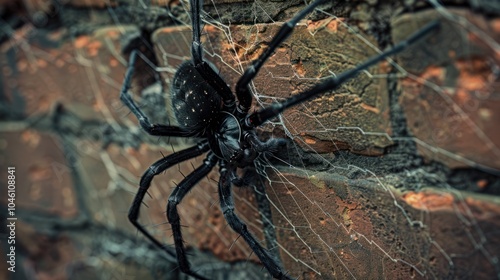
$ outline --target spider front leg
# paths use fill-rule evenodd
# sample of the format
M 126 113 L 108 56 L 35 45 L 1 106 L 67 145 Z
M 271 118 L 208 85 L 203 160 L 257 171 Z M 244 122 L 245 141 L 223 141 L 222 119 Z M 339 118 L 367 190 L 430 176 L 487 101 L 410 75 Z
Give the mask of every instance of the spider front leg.
M 316 85 L 305 91 L 291 97 L 280 103 L 275 103 L 268 107 L 255 112 L 250 115 L 246 116 L 243 127 L 246 129 L 251 129 L 261 125 L 268 120 L 276 116 L 291 107 L 312 99 L 323 93 L 337 89 L 340 86 L 347 81 L 353 78 L 361 72 L 392 55 L 397 54 L 424 37 L 434 30 L 438 29 L 440 25 L 439 21 L 433 21 L 411 35 L 405 40 L 400 42 L 391 48 L 364 61 L 354 68 L 341 73 L 339 75 L 332 77 L 321 83 Z
M 256 76 L 265 62 L 275 51 L 279 47 L 283 41 L 285 41 L 292 32 L 296 24 L 319 5 L 327 0 L 316 0 L 309 5 L 297 14 L 289 21 L 284 24 L 273 38 L 268 47 L 258 58 L 253 61 L 251 66 L 247 68 L 236 84 L 236 94 L 239 102 L 238 109 L 240 116 L 244 116 L 249 110 L 252 104 L 252 95 L 249 88 L 249 84 Z
M 122 87 L 120 94 L 120 99 L 130 110 L 137 118 L 141 126 L 148 134 L 156 136 L 170 136 L 185 137 L 194 136 L 193 133 L 188 132 L 178 127 L 158 124 L 151 124 L 148 118 L 137 105 L 132 98 L 129 93 L 130 88 L 135 67 L 135 62 L 137 58 L 138 54 L 138 50 L 133 50 L 130 55 L 128 66 Z
M 264 142 L 259 139 L 254 130 L 249 130 L 251 131 L 246 131 L 244 135 L 245 140 L 251 145 L 252 149 L 253 149 L 258 152 L 261 153 L 267 152 L 272 154 L 276 152 L 280 146 L 284 146 L 287 144 L 287 140 L 282 138 L 272 138 Z
M 219 197 L 222 211 L 225 218 L 231 228 L 236 232 L 241 235 L 252 250 L 258 257 L 266 268 L 275 279 L 292 279 L 284 270 L 281 266 L 279 261 L 274 258 L 265 248 L 261 246 L 254 236 L 249 232 L 247 226 L 234 212 L 234 202 L 232 196 L 231 185 L 231 177 L 235 170 L 233 169 L 228 170 L 224 162 L 221 161 L 220 166 L 220 177 L 218 187 Z
M 177 209 L 177 205 L 181 202 L 184 197 L 202 178 L 206 176 L 217 163 L 218 159 L 211 151 L 204 161 L 203 165 L 199 167 L 191 173 L 174 189 L 169 198 L 166 210 L 169 223 L 171 224 L 178 263 L 181 271 L 187 274 L 192 274 L 189 263 L 187 259 L 182 237 L 180 219 Z

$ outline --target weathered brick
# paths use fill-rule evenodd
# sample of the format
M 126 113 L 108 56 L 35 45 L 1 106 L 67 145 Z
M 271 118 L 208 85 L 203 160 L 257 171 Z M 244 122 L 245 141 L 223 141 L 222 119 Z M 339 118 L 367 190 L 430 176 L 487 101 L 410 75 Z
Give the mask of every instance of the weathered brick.
M 497 94 L 498 84 L 496 74 L 499 58 L 494 49 L 500 38 L 499 20 L 495 18 L 490 19 L 463 9 L 448 9 L 449 17 L 460 18 L 464 24 L 445 19 L 437 11 L 427 11 L 414 16 L 403 16 L 394 22 L 395 28 L 393 32 L 396 41 L 402 39 L 410 30 L 434 19 L 441 19 L 441 29 L 424 43 L 413 47 L 410 51 L 399 56 L 401 67 L 412 74 L 401 83 L 402 91 L 400 102 L 404 109 L 408 126 L 418 145 L 420 151 L 425 158 L 442 162 L 453 168 L 460 167 L 479 167 L 498 170 L 500 166 L 500 133 L 496 128 L 500 118 L 499 103 Z M 425 51 L 415 52 L 421 47 Z
M 298 175 L 293 169 L 279 174 L 288 180 L 284 183 L 274 180 L 268 193 L 278 207 L 273 211 L 280 244 L 286 246 L 287 254 L 282 254 L 286 268 L 290 269 L 291 275 L 302 275 L 311 279 L 322 279 L 333 277 L 340 279 L 374 279 L 382 277 L 393 279 L 407 279 L 411 277 L 418 279 L 441 278 L 451 275 L 458 277 L 465 275 L 479 279 L 488 278 L 498 273 L 494 257 L 499 250 L 500 239 L 493 233 L 499 226 L 500 207 L 494 198 L 457 192 L 443 192 L 430 187 L 420 192 L 402 192 L 394 188 L 388 180 L 371 178 L 354 180 L 332 173 L 321 172 Z M 301 262 L 304 262 L 314 270 L 309 272 Z

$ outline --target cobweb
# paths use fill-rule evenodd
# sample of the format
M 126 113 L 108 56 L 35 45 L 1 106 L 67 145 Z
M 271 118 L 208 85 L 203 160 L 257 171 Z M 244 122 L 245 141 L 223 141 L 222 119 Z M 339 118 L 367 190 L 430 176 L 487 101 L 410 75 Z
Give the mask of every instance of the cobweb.
M 352 67 L 391 44 L 401 40 L 433 19 L 441 20 L 441 29 L 403 53 L 363 72 L 337 90 L 290 109 L 258 130 L 262 138 L 280 137 L 290 140 L 287 146 L 274 155 L 261 158 L 258 165 L 272 214 L 272 227 L 257 205 L 254 188 L 235 189 L 235 203 L 239 214 L 263 245 L 274 246 L 289 274 L 300 279 L 447 278 L 500 278 L 497 198 L 500 172 L 500 152 L 495 120 L 499 120 L 498 68 L 498 21 L 459 7 L 450 8 L 429 0 L 416 11 L 402 6 L 323 6 L 296 27 L 294 32 L 269 60 L 251 85 L 255 110 L 283 100 Z M 78 147 L 83 167 L 99 162 L 106 174 L 91 179 L 96 191 L 90 193 L 91 214 L 97 221 L 136 233 L 126 220 L 126 213 L 138 184 L 138 177 L 157 159 L 193 145 L 196 141 L 183 139 L 160 139 L 143 135 L 137 125 L 137 121 L 119 101 L 123 72 L 113 72 L 103 66 L 111 62 L 123 68 L 128 64 L 119 47 L 139 48 L 142 54 L 136 72 L 140 73 L 131 90 L 137 101 L 154 122 L 176 124 L 169 106 L 169 84 L 177 66 L 190 56 L 191 28 L 186 2 L 151 5 L 141 1 L 134 7 L 137 11 L 166 14 L 165 26 L 133 26 L 120 15 L 125 12 L 114 5 L 105 6 L 114 26 L 93 34 L 110 52 L 107 58 L 89 56 L 78 48 L 68 62 L 82 67 L 80 74 L 106 124 L 105 133 L 95 127 L 97 138 L 108 143 L 104 149 L 86 132 Z M 282 23 L 303 7 L 302 3 L 286 7 L 255 1 L 239 3 L 242 8 L 229 13 L 231 5 L 222 1 L 205 1 L 203 44 L 206 59 L 215 65 L 232 88 L 250 62 L 261 54 Z M 248 246 L 227 226 L 218 208 L 217 182 L 219 173 L 215 170 L 179 204 L 186 244 L 212 253 L 224 261 L 259 262 Z M 203 156 L 178 165 L 157 176 L 141 211 L 141 222 L 162 242 L 172 244 L 171 233 L 164 213 L 170 190 L 203 161 Z M 266 242 L 270 230 L 276 233 L 278 243 Z M 215 265 L 204 263 L 199 268 L 209 270 Z M 392 17 L 394 7 L 401 15 Z M 83 39 L 75 36 L 75 45 Z
M 286 150 L 262 160 L 264 178 L 280 255 L 291 276 L 306 279 L 350 278 L 457 278 L 473 276 L 500 276 L 494 225 L 485 215 L 496 215 L 478 206 L 482 199 L 462 190 L 479 192 L 497 186 L 500 152 L 498 143 L 479 114 L 491 119 L 499 116 L 484 101 L 499 102 L 495 88 L 498 72 L 497 59 L 477 56 L 498 52 L 497 36 L 481 28 L 488 20 L 460 9 L 452 10 L 430 1 L 424 11 L 406 14 L 389 22 L 367 26 L 339 17 L 329 8 L 319 9 L 313 16 L 320 20 L 300 22 L 293 34 L 269 61 L 252 84 L 256 110 L 282 100 L 347 69 L 381 50 L 380 46 L 402 39 L 432 19 L 441 19 L 443 25 L 440 33 L 407 50 L 404 54 L 363 72 L 338 90 L 291 109 L 265 125 L 260 132 L 265 137 L 285 137 L 291 140 Z M 246 6 L 251 14 L 244 17 L 251 22 L 241 26 L 222 16 L 225 5 L 207 2 L 203 16 L 205 57 L 216 65 L 229 84 L 234 85 L 249 63 L 261 53 L 286 17 L 276 22 L 259 1 Z M 191 36 L 189 18 L 180 14 L 174 27 L 166 27 L 152 36 L 156 61 L 168 99 L 168 85 L 177 65 L 189 56 Z M 191 220 L 194 203 L 188 199 L 182 209 L 185 224 L 197 231 L 213 231 L 223 248 L 221 256 L 232 250 L 226 260 L 234 260 L 241 256 L 255 260 L 246 244 L 233 235 L 221 232 L 230 230 L 208 220 L 200 224 Z M 237 203 L 245 221 L 264 244 L 264 227 L 251 191 L 238 191 Z M 218 172 L 210 174 L 210 187 L 197 187 L 192 194 L 213 208 L 218 202 L 215 190 Z M 168 194 L 152 192 L 153 199 L 147 205 L 159 203 L 159 209 L 163 209 Z M 452 42 L 440 43 L 439 39 L 447 30 L 461 35 Z M 461 70 L 455 85 L 448 82 L 453 66 Z M 478 153 L 453 142 L 468 142 L 466 146 L 487 148 Z M 180 166 L 185 176 L 198 162 Z M 458 180 L 457 168 L 471 173 Z M 448 48 L 452 55 L 434 50 L 441 47 Z M 187 243 L 194 245 L 201 240 L 187 238 Z M 170 183 L 160 178 L 159 186 Z M 146 61 L 151 68 L 157 67 L 154 62 Z M 188 9 L 187 5 L 181 1 L 181 8 Z

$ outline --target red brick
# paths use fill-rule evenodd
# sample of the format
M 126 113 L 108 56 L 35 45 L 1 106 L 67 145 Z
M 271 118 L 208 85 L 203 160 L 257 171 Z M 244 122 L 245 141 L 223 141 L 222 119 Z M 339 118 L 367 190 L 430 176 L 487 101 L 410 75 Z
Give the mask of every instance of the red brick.
M 499 170 L 500 166 L 500 134 L 497 128 L 500 118 L 499 103 L 496 93 L 498 89 L 498 82 L 495 76 L 495 67 L 499 62 L 498 54 L 494 50 L 494 44 L 500 40 L 500 31 L 497 27 L 498 19 L 490 19 L 463 9 L 449 9 L 450 16 L 461 18 L 467 25 L 466 29 L 460 24 L 444 19 L 435 11 L 422 12 L 417 16 L 404 16 L 394 22 L 394 36 L 396 41 L 400 39 L 412 29 L 429 21 L 440 18 L 441 26 L 440 31 L 426 41 L 425 46 L 421 44 L 400 56 L 400 65 L 412 75 L 401 83 L 403 91 L 400 100 L 407 118 L 408 126 L 416 139 L 420 151 L 425 158 L 442 162 L 451 167 L 474 167 L 478 165 Z M 425 52 L 417 52 L 418 56 L 413 53 L 417 48 L 425 48 Z M 419 79 L 427 80 L 425 85 Z

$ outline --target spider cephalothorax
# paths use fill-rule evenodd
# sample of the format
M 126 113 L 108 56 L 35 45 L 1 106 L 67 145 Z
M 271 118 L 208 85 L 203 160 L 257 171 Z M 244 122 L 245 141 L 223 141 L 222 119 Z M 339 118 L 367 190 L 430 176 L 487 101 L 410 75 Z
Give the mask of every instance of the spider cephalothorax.
M 142 128 L 151 135 L 175 137 L 195 137 L 201 140 L 196 146 L 172 154 L 157 161 L 145 172 L 140 181 L 140 186 L 129 212 L 129 220 L 150 240 L 178 262 L 180 270 L 199 279 L 206 278 L 201 271 L 193 272 L 187 259 L 181 233 L 180 219 L 176 207 L 190 190 L 219 163 L 220 175 L 218 186 L 219 197 L 222 211 L 230 227 L 241 235 L 272 276 L 279 279 L 290 279 L 277 258 L 262 246 L 248 230 L 246 226 L 234 212 L 234 206 L 231 189 L 232 185 L 241 185 L 245 180 L 237 176 L 237 168 L 255 169 L 258 157 L 267 152 L 273 152 L 284 139 L 273 139 L 263 142 L 256 135 L 255 128 L 292 106 L 302 103 L 320 94 L 333 90 L 365 69 L 393 54 L 399 52 L 437 27 L 439 22 L 431 23 L 392 48 L 363 62 L 355 68 L 330 78 L 306 91 L 293 96 L 281 103 L 277 103 L 249 114 L 253 98 L 249 88 L 250 83 L 265 62 L 288 36 L 298 22 L 319 5 L 328 0 L 316 0 L 282 26 L 262 55 L 255 59 L 236 83 L 235 95 L 212 66 L 202 58 L 203 50 L 200 38 L 201 31 L 200 22 L 202 0 L 190 0 L 190 6 L 193 34 L 191 53 L 191 60 L 183 62 L 175 74 L 171 88 L 172 102 L 178 126 L 151 124 L 148 119 L 135 103 L 128 92 L 138 52 L 134 50 L 130 54 L 129 65 L 121 92 L 121 99 L 137 117 Z M 207 152 L 204 163 L 185 178 L 173 191 L 168 199 L 167 210 L 167 217 L 171 226 L 175 244 L 175 253 L 165 247 L 138 223 L 140 205 L 154 177 L 174 165 Z
M 203 77 L 198 71 L 193 61 L 185 61 L 178 69 L 173 79 L 171 91 L 174 113 L 180 128 L 186 131 L 196 132 L 198 136 L 207 138 L 210 149 L 219 159 L 224 160 L 229 164 L 239 167 L 243 167 L 247 166 L 262 152 L 267 151 L 267 146 L 279 143 L 278 141 L 272 140 L 267 143 L 261 143 L 255 135 L 253 128 L 246 128 L 246 132 L 242 130 L 242 123 L 246 119 L 236 117 L 237 110 L 234 101 L 231 101 L 229 106 L 224 105 L 218 92 Z M 216 70 L 206 62 L 202 62 L 203 66 L 204 75 L 216 75 Z

